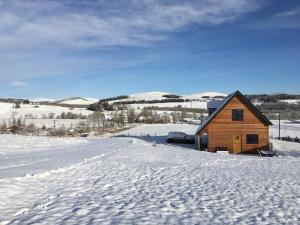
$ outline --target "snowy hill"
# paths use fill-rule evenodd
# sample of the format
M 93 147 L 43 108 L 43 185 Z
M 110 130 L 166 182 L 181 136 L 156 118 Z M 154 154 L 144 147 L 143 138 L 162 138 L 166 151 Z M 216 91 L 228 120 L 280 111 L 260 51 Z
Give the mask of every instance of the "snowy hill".
M 85 98 L 77 97 L 73 97 L 71 98 L 67 98 L 55 101 L 54 103 L 64 104 L 69 105 L 88 105 L 93 104 L 99 101 L 98 99 L 92 98 Z
M 29 99 L 29 101 L 34 103 L 47 102 L 52 102 L 57 101 L 55 99 L 43 98 L 35 98 L 33 99 Z
M 108 100 L 109 103 L 124 102 L 131 102 L 129 101 L 139 102 L 144 101 L 145 105 L 149 101 L 168 101 L 168 99 L 172 99 L 193 100 L 197 101 L 198 100 L 202 100 L 206 101 L 206 99 L 210 99 L 221 96 L 226 97 L 227 95 L 223 93 L 215 92 L 207 92 L 199 93 L 188 95 L 182 95 L 180 96 L 174 93 L 166 92 L 154 91 L 156 92 L 145 92 L 128 95 L 128 98 L 124 98 L 120 99 L 117 98 L 113 100 Z M 88 105 L 93 104 L 98 102 L 99 100 L 94 98 L 80 97 L 72 97 L 68 98 L 58 99 L 57 100 L 46 98 L 40 98 L 30 99 L 31 102 L 38 103 L 51 103 L 65 105 Z M 171 105 L 167 102 L 164 102 L 162 107 L 173 107 L 179 105 L 170 100 Z
M 285 102 L 291 104 L 299 104 L 300 103 L 300 99 L 288 99 L 284 100 L 280 100 L 281 102 Z
M 61 104 L 74 105 L 88 105 L 93 104 L 99 101 L 97 100 L 99 99 L 89 98 L 73 97 L 69 98 L 67 98 L 59 100 L 54 101 L 53 103 Z
M 180 96 L 176 94 L 167 92 L 145 92 L 143 93 L 133 94 L 128 96 L 128 98 L 116 100 L 109 101 L 109 103 L 123 102 L 129 104 L 132 108 L 137 109 L 141 109 L 145 107 L 172 108 L 180 106 L 186 108 L 190 108 L 207 109 L 207 102 L 217 97 L 226 97 L 227 95 L 222 93 L 214 92 L 207 92 L 199 93 L 188 95 L 182 95 Z M 156 100 L 158 102 L 152 102 Z
M 172 93 L 164 92 L 144 92 L 146 93 L 141 93 L 130 95 L 128 99 L 125 100 L 136 100 L 134 101 L 144 100 L 148 101 L 153 100 L 160 100 L 165 99 L 164 95 L 169 95 Z
M 200 99 L 204 97 L 214 98 L 216 97 L 223 96 L 221 97 L 226 97 L 227 95 L 227 94 L 216 92 L 205 92 L 201 93 L 197 93 L 189 95 L 186 95 L 182 97 L 185 99 Z
M 114 102 L 123 101 L 123 102 L 130 101 L 146 101 L 161 100 L 165 100 L 169 98 L 165 96 L 167 95 L 171 95 L 178 96 L 178 95 L 174 93 L 164 92 L 143 92 L 145 93 L 140 93 L 129 95 L 129 97 L 125 99 L 112 101 Z M 205 98 L 213 98 L 223 96 L 221 97 L 225 97 L 228 95 L 227 94 L 216 92 L 202 92 L 204 93 L 199 93 L 188 95 L 183 95 L 179 96 L 179 99 L 184 99 L 199 100 Z
M 67 113 L 69 112 L 77 114 L 88 115 L 92 113 L 91 111 L 81 108 L 77 108 L 71 109 L 68 107 L 57 106 L 47 105 L 41 105 L 37 106 L 29 104 L 22 104 L 21 103 L 20 108 L 13 108 L 14 104 L 12 103 L 0 103 L 0 125 L 3 119 L 6 119 L 11 118 L 13 114 L 16 118 L 24 118 L 28 116 L 39 119 L 49 115 L 51 113 L 55 114 L 56 116 L 62 113 L 63 112 Z
M 38 98 L 30 99 L 30 102 L 37 103 L 51 103 L 65 105 L 88 105 L 93 104 L 99 101 L 97 100 L 99 99 L 91 98 L 74 97 L 70 97 L 70 98 L 57 99 L 43 98 Z

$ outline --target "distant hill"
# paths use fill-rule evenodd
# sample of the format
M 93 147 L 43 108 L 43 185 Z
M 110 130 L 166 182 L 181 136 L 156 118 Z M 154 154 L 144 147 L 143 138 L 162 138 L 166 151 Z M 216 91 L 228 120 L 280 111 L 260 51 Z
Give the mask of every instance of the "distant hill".
M 53 103 L 67 105 L 88 105 L 93 104 L 99 101 L 98 99 L 90 98 L 74 97 L 70 97 L 72 98 L 67 98 L 59 100 L 54 101 Z
M 137 102 L 135 103 L 141 102 L 145 103 L 150 102 L 156 102 L 162 101 L 167 102 L 168 100 L 173 103 L 174 99 L 178 99 L 180 101 L 179 99 L 183 100 L 195 100 L 208 99 L 219 98 L 217 97 L 223 98 L 227 96 L 227 94 L 215 92 L 207 92 L 199 93 L 188 95 L 178 95 L 174 93 L 164 92 L 146 92 L 142 93 L 139 93 L 126 96 L 122 96 L 114 97 L 106 99 L 108 103 L 109 102 Z M 105 101 L 105 99 L 103 99 L 99 101 Z
M 224 99 L 227 95 L 222 93 L 214 92 L 208 92 L 198 93 L 190 95 L 180 95 L 172 93 L 166 92 L 158 92 L 148 92 L 126 95 L 118 96 L 104 99 L 100 99 L 99 103 L 93 105 L 89 108 L 93 110 L 107 109 L 111 110 L 114 108 L 107 105 L 107 104 L 116 106 L 120 109 L 125 107 L 122 106 L 129 106 L 134 109 L 153 108 L 163 110 L 168 110 L 176 108 L 197 109 L 207 109 L 207 102 L 214 99 Z
M 183 98 L 188 99 L 194 99 L 209 98 L 224 97 L 228 96 L 227 95 L 227 94 L 216 92 L 202 92 L 204 93 L 199 93 L 188 95 L 183 96 Z
M 56 99 L 40 98 L 30 99 L 30 102 L 37 103 L 46 103 L 60 105 L 84 105 L 89 106 L 87 105 L 93 104 L 99 101 L 98 100 L 98 99 L 91 98 L 73 97 L 69 97 L 71 98 L 58 99 L 54 100 Z

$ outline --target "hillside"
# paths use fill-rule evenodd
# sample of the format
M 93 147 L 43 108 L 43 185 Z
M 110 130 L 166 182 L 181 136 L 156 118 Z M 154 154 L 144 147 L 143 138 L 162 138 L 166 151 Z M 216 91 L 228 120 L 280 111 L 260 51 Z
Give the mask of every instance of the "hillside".
M 74 97 L 70 97 L 70 98 L 57 99 L 41 98 L 30 99 L 29 101 L 35 103 L 46 103 L 62 105 L 88 105 L 93 104 L 99 101 L 97 100 L 99 99 L 91 98 Z
M 210 98 L 222 97 L 226 97 L 227 95 L 227 94 L 216 92 L 204 92 L 202 93 L 197 93 L 189 95 L 186 95 L 182 97 L 185 99 L 195 99 Z
M 188 95 L 178 95 L 173 93 L 163 92 L 145 92 L 143 93 L 139 93 L 126 96 L 121 96 L 108 99 L 103 99 L 99 101 L 103 102 L 107 102 L 110 104 L 120 105 L 120 104 L 129 106 L 134 109 L 142 109 L 146 107 L 163 108 L 175 108 L 180 107 L 184 108 L 205 109 L 207 108 L 207 102 L 213 99 L 217 99 L 226 97 L 227 95 L 222 93 L 214 92 L 207 92 L 199 93 Z
M 211 98 L 221 97 L 225 97 L 228 95 L 226 94 L 215 92 L 208 92 L 198 93 L 187 95 L 178 95 L 174 93 L 162 92 L 145 92 L 143 93 L 139 93 L 130 95 L 126 98 L 125 99 L 110 101 L 113 102 L 122 102 L 137 101 L 135 102 L 143 101 L 146 103 L 149 101 L 156 101 L 172 99 L 183 99 L 187 100 L 188 99 L 193 100 L 197 100 Z

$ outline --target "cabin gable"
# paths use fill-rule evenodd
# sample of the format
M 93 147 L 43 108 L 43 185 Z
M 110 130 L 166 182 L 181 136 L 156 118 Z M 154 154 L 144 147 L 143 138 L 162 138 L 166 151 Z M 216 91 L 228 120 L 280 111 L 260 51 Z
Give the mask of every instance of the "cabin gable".
M 238 92 L 232 95 L 227 100 L 208 120 L 197 132 L 198 140 L 201 140 L 201 136 L 205 134 L 208 138 L 207 147 L 208 151 L 214 151 L 217 149 L 226 149 L 230 152 L 235 153 L 244 153 L 253 151 L 257 149 L 267 149 L 269 146 L 269 131 L 268 127 L 271 123 L 250 103 L 246 100 L 244 96 Z M 235 115 L 233 118 L 233 109 Z
M 259 124 L 263 124 L 263 122 L 254 114 L 252 110 L 243 103 L 239 98 L 235 97 L 216 115 L 215 119 L 214 117 L 210 123 L 211 124 Z M 232 118 L 232 110 L 236 110 L 235 109 L 243 110 L 243 121 L 233 121 Z

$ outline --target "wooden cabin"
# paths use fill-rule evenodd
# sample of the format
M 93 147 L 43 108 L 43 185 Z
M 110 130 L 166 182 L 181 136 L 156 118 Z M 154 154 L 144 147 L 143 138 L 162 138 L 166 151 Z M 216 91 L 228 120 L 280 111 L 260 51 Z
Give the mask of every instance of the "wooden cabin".
M 200 150 L 206 150 L 210 152 L 214 152 L 220 150 L 225 150 L 231 153 L 247 153 L 256 152 L 257 149 L 265 150 L 269 150 L 269 127 L 272 123 L 242 94 L 238 90 L 230 95 L 221 103 L 213 104 L 213 103 L 208 104 L 210 114 L 207 120 L 200 126 L 196 132 L 197 140 L 197 148 Z M 217 108 L 213 108 L 214 104 Z

